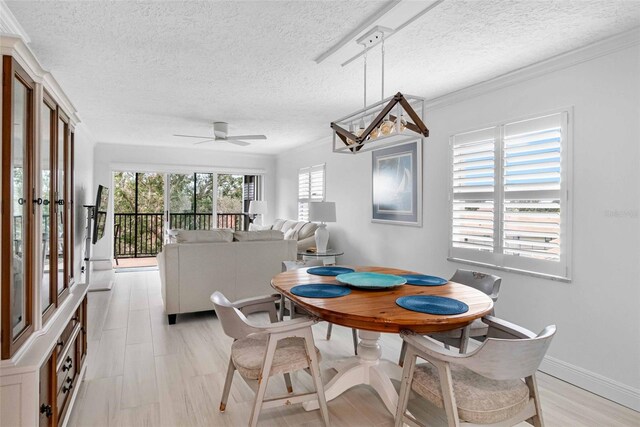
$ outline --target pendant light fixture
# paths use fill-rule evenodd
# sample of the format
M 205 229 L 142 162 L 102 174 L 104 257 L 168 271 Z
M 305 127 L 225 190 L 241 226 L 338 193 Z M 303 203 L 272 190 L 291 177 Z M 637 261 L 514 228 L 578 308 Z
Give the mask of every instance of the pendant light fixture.
M 429 132 L 423 121 L 424 107 L 424 99 L 414 96 L 404 95 L 399 92 L 392 97 L 384 99 L 385 48 L 384 43 L 385 33 L 389 34 L 393 30 L 377 26 L 356 41 L 364 48 L 363 58 L 364 78 L 364 104 L 362 109 L 331 123 L 333 131 L 333 152 L 357 153 L 414 139 L 417 134 L 423 137 L 428 137 Z M 367 52 L 377 44 L 381 44 L 381 101 L 367 106 Z M 354 123 L 358 123 L 356 131 Z M 406 113 L 410 121 L 405 118 Z

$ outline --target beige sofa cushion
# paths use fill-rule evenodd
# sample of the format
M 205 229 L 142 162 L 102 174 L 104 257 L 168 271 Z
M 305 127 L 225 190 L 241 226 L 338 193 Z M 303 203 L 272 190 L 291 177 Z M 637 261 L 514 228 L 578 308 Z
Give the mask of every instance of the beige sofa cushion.
M 212 230 L 178 230 L 176 234 L 176 243 L 201 243 L 224 242 L 233 242 L 233 231 L 229 229 L 214 229 Z
M 249 231 L 257 231 L 270 230 L 272 229 L 272 225 L 259 225 L 252 223 L 250 224 L 249 225 Z
M 241 242 L 244 241 L 260 241 L 283 240 L 285 235 L 280 231 L 274 230 L 263 230 L 261 231 L 236 231 L 233 235 L 234 240 Z
M 234 364 L 236 368 L 243 377 L 250 379 L 258 379 L 260 374 L 267 345 L 267 335 L 259 335 L 238 340 L 232 344 L 231 355 Z M 279 340 L 276 349 L 270 372 L 270 376 L 294 371 L 303 369 L 309 366 L 306 352 L 304 339 L 297 337 L 292 337 Z M 316 347 L 316 351 L 319 361 L 320 355 L 319 351 Z
M 468 422 L 482 424 L 491 424 L 506 420 L 520 412 L 526 405 L 529 399 L 529 389 L 522 380 L 493 380 L 482 376 L 460 365 L 450 364 L 454 393 L 460 419 Z M 437 369 L 431 363 L 417 365 L 412 384 L 413 390 L 440 408 L 444 407 L 441 388 Z

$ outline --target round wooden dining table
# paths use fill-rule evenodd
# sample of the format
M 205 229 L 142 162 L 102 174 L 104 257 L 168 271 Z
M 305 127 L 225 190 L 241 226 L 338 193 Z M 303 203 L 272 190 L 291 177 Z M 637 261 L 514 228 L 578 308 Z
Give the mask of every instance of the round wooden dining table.
M 394 415 L 398 397 L 391 380 L 400 381 L 402 370 L 397 364 L 381 358 L 382 353 L 380 339 L 381 333 L 397 333 L 403 330 L 409 330 L 426 335 L 426 334 L 463 328 L 478 318 L 490 313 L 493 307 L 493 300 L 483 292 L 462 284 L 450 282 L 440 286 L 416 286 L 407 284 L 384 290 L 371 290 L 352 288 L 350 294 L 336 298 L 311 298 L 296 296 L 289 291 L 296 285 L 315 283 L 339 284 L 334 276 L 320 276 L 307 273 L 307 267 L 281 273 L 272 278 L 271 284 L 273 288 L 300 307 L 317 317 L 335 324 L 357 329 L 359 337 L 358 355 L 336 363 L 334 367 L 338 372 L 324 388 L 327 401 L 334 399 L 345 391 L 357 385 L 366 384 L 372 387 L 381 398 L 389 411 Z M 470 306 L 467 312 L 457 315 L 434 315 L 416 312 L 405 309 L 396 304 L 396 298 L 410 295 L 435 295 L 457 299 Z M 403 274 L 420 274 L 415 272 L 391 268 L 379 267 L 351 266 L 356 272 L 371 272 L 396 275 Z M 319 408 L 316 400 L 304 403 L 305 409 L 310 410 Z

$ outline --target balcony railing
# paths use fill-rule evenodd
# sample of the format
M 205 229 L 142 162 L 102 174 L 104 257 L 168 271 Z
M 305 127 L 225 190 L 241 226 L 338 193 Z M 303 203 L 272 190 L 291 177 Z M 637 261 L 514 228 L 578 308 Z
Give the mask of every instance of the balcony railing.
M 162 247 L 164 231 L 164 213 L 114 213 L 114 253 L 116 258 L 139 257 L 145 257 L 154 256 L 161 251 Z M 209 213 L 171 213 L 169 217 L 169 225 L 170 229 L 205 230 L 216 228 L 230 228 L 234 230 L 247 230 L 249 223 L 248 215 L 243 213 L 218 213 L 216 221 L 213 225 L 213 215 Z

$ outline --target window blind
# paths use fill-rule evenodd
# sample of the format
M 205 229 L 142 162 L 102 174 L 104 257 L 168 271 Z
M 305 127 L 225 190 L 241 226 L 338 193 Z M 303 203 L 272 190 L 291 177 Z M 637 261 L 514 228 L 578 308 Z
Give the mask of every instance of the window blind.
M 300 168 L 298 175 L 298 220 L 304 221 L 308 221 L 309 215 L 309 201 L 324 201 L 325 195 L 325 164 L 310 167 Z
M 561 113 L 548 116 L 505 125 L 504 129 L 503 170 L 504 201 L 503 208 L 503 252 L 508 255 L 519 256 L 559 262 L 561 253 L 561 208 L 562 126 Z
M 455 136 L 453 140 L 453 174 L 452 178 L 453 188 L 452 219 L 452 247 L 493 252 L 494 248 L 494 219 L 495 205 L 494 200 L 495 178 L 495 127 L 482 130 Z

